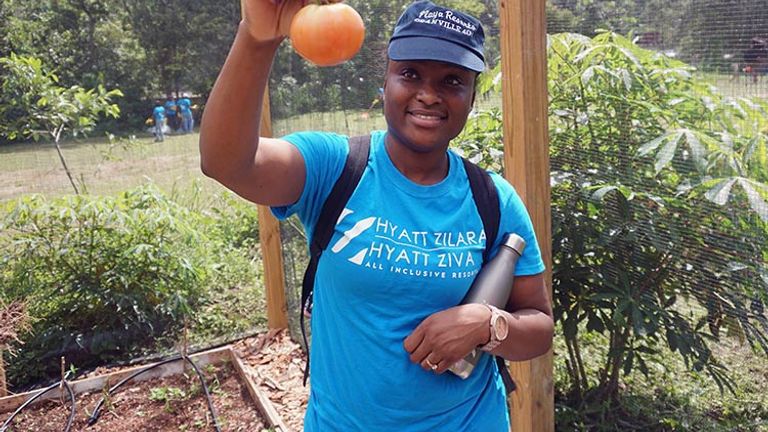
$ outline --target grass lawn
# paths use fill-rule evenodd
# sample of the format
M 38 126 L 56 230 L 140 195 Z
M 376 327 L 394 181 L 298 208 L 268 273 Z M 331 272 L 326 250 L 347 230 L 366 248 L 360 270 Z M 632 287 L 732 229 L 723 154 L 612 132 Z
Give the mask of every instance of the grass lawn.
M 134 142 L 111 145 L 106 138 L 93 138 L 78 142 L 70 141 L 63 144 L 62 151 L 78 184 L 83 184 L 89 194 L 114 194 L 151 181 L 166 191 L 189 187 L 193 182 L 204 178 L 199 168 L 199 157 L 197 149 L 198 135 L 188 135 L 170 136 L 164 143 L 154 143 L 152 137 L 139 137 Z M 71 194 L 73 191 L 52 144 L 46 143 L 29 143 L 0 147 L 0 201 L 31 193 L 40 193 L 48 195 Z M 214 194 L 224 189 L 212 180 L 205 180 L 199 183 L 207 192 Z
M 203 197 L 212 197 L 226 190 L 215 181 L 204 176 L 200 170 L 197 133 L 186 135 L 169 135 L 163 143 L 155 143 L 150 135 L 145 133 L 130 142 L 126 140 L 112 144 L 106 137 L 94 137 L 84 140 L 62 143 L 62 151 L 79 187 L 83 184 L 88 193 L 97 195 L 117 193 L 152 181 L 165 192 L 185 195 L 198 184 Z M 38 193 L 50 195 L 71 194 L 73 190 L 61 165 L 53 144 L 47 143 L 26 143 L 0 146 L 0 202 L 25 194 Z M 273 123 L 273 135 L 280 136 L 296 130 L 328 130 L 350 135 L 366 133 L 372 129 L 385 128 L 380 110 L 354 112 L 309 113 Z
M 756 84 L 750 77 L 743 74 L 736 76 L 732 76 L 723 74 L 707 73 L 699 73 L 698 77 L 704 81 L 718 88 L 722 94 L 735 97 L 743 97 L 768 99 L 768 75 L 760 76 Z

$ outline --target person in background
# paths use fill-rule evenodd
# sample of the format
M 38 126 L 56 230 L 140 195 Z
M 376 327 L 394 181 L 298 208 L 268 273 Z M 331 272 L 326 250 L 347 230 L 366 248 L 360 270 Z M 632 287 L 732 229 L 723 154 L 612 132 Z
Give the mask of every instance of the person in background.
M 178 115 L 178 107 L 176 101 L 171 94 L 168 94 L 164 106 L 168 125 L 172 133 L 179 129 L 179 123 L 180 118 Z
M 164 142 L 164 128 L 166 124 L 166 110 L 163 104 L 160 100 L 156 100 L 156 105 L 153 110 L 152 117 L 154 124 L 153 129 L 155 138 L 155 142 Z
M 546 353 L 551 347 L 554 328 L 551 306 L 543 275 L 544 265 L 528 213 L 514 188 L 503 177 L 490 172 L 500 203 L 500 233 L 514 232 L 528 243 L 516 267 L 513 290 L 504 309 L 481 304 L 460 304 L 480 269 L 485 242 L 492 242 L 494 254 L 504 236 L 486 239 L 462 160 L 449 146 L 464 127 L 474 104 L 476 79 L 484 69 L 484 32 L 479 19 L 423 0 L 409 5 L 398 21 L 388 45 L 388 59 L 382 89 L 386 130 L 372 131 L 367 167 L 336 225 L 328 248 L 318 261 L 311 322 L 310 395 L 304 422 L 304 431 L 509 432 L 510 422 L 504 385 L 495 361 L 485 354 L 466 380 L 447 371 L 449 367 L 476 349 L 511 360 L 527 360 Z M 298 132 L 279 138 L 260 137 L 260 118 L 272 62 L 302 1 L 245 0 L 243 18 L 229 54 L 207 102 L 200 131 L 201 171 L 252 202 L 270 206 L 278 219 L 298 214 L 311 241 L 323 204 L 342 171 L 349 151 L 348 136 L 322 132 Z
M 757 84 L 761 75 L 768 72 L 768 41 L 759 37 L 755 37 L 751 39 L 749 48 L 744 51 L 743 58 L 745 66 L 744 69 L 745 74 L 752 79 L 752 83 Z
M 191 101 L 187 95 L 183 94 L 181 99 L 179 99 L 178 104 L 178 108 L 181 115 L 181 129 L 184 134 L 192 133 L 194 128 L 194 119 L 192 109 L 192 105 Z

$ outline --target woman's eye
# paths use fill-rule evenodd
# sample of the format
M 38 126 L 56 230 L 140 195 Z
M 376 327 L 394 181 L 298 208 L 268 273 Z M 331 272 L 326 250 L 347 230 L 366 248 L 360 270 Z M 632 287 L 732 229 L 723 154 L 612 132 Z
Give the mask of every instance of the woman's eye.
M 411 69 L 406 69 L 401 73 L 403 77 L 411 79 L 414 79 L 418 77 L 417 73 L 413 70 Z

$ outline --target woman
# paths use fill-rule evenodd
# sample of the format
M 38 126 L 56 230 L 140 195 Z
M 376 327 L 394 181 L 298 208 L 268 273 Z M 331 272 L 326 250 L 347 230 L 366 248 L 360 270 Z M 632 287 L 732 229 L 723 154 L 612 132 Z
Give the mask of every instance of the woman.
M 387 130 L 371 133 L 371 150 L 366 170 L 338 223 L 328 251 L 321 258 L 316 277 L 312 320 L 311 391 L 305 421 L 306 431 L 507 431 L 510 425 L 504 390 L 495 362 L 485 355 L 465 381 L 446 370 L 477 347 L 510 360 L 527 360 L 549 351 L 553 332 L 552 313 L 542 274 L 544 267 L 527 212 L 511 185 L 493 173 L 501 208 L 500 231 L 521 234 L 529 244 L 517 267 L 514 288 L 504 311 L 478 304 L 458 305 L 481 266 L 485 237 L 460 158 L 447 147 L 462 130 L 474 102 L 476 77 L 484 68 L 482 27 L 478 19 L 421 0 L 409 6 L 399 20 L 389 44 L 383 98 Z M 348 150 L 346 136 L 313 132 L 295 133 L 279 139 L 259 138 L 259 119 L 271 64 L 300 1 L 280 5 L 268 0 L 247 1 L 245 13 L 229 55 L 207 103 L 201 127 L 200 150 L 203 171 L 248 200 L 271 207 L 280 219 L 297 212 L 311 238 L 321 207 L 343 167 Z M 490 326 L 501 321 L 504 332 Z

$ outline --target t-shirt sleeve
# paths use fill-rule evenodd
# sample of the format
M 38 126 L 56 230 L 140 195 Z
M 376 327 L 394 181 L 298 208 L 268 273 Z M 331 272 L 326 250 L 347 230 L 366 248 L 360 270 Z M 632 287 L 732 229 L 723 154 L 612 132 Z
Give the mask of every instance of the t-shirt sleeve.
M 321 132 L 299 132 L 282 137 L 297 148 L 304 159 L 306 174 L 304 187 L 299 200 L 290 205 L 271 208 L 272 212 L 278 219 L 283 220 L 294 214 L 298 215 L 308 234 L 308 238 L 312 238 L 312 231 L 321 211 L 325 201 L 342 171 L 349 150 L 347 137 L 341 135 Z
M 526 246 L 517 264 L 515 274 L 517 276 L 533 275 L 543 272 L 545 268 L 530 216 L 525 206 L 513 186 L 500 176 L 494 173 L 490 173 L 496 185 L 499 196 L 501 215 L 499 234 L 496 249 L 506 233 L 514 233 L 522 237 L 526 241 Z

